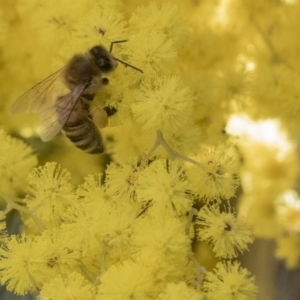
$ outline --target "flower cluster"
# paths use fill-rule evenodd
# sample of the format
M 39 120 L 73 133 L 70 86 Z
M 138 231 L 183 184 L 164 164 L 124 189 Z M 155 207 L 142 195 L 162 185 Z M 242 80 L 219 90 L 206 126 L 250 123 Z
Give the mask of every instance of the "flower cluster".
M 298 35 L 300 1 L 261 1 L 257 0 L 199 1 L 101 0 L 58 1 L 20 0 L 13 4 L 4 0 L 0 13 L 0 141 L 0 186 L 1 212 L 0 283 L 16 294 L 37 293 L 39 299 L 160 299 L 255 299 L 257 292 L 252 275 L 233 260 L 246 251 L 256 235 L 277 241 L 276 257 L 285 260 L 288 268 L 299 267 L 299 221 L 300 201 L 296 190 L 299 173 L 299 125 L 300 99 L 298 54 L 300 47 Z M 76 54 L 90 56 L 89 49 L 101 43 L 111 53 L 119 65 L 113 72 L 102 74 L 108 84 L 101 86 L 85 115 L 99 127 L 105 154 L 90 156 L 78 149 L 61 133 L 48 143 L 41 142 L 37 134 L 38 120 L 30 115 L 11 117 L 8 112 L 14 100 L 30 87 L 60 69 Z M 234 126 L 238 137 L 228 129 L 231 121 L 242 114 L 254 119 L 245 132 L 240 124 Z M 9 227 L 13 208 L 19 212 L 22 222 L 20 233 L 12 235 Z M 262 130 L 254 131 L 252 125 L 259 119 L 269 119 L 266 136 Z M 281 125 L 275 130 L 287 132 L 284 143 L 270 125 L 271 121 Z M 31 108 L 40 97 L 28 97 L 23 104 Z M 47 90 L 56 92 L 58 81 Z M 221 260 L 214 268 L 216 259 Z M 109 117 L 107 111 L 115 113 Z
M 13 138 L 7 135 L 7 134 L 4 130 L 0 128 L 0 137 L 1 141 L 0 148 L 0 178 L 1 192 L 10 195 L 16 195 L 17 193 L 24 192 L 24 187 L 26 187 L 26 178 L 28 174 L 37 163 L 37 159 L 30 147 L 18 139 Z
M 200 226 L 198 230 L 198 238 L 208 242 L 213 245 L 213 250 L 217 257 L 230 258 L 236 258 L 239 252 L 241 252 L 247 248 L 247 244 L 253 242 L 253 237 L 249 228 L 241 219 L 237 218 L 235 214 L 230 212 L 220 212 L 220 208 L 215 205 L 213 206 L 205 206 L 201 208 L 198 217 L 197 224 Z
M 203 149 L 199 161 L 202 163 L 201 166 L 191 166 L 187 171 L 188 178 L 194 178 L 191 185 L 192 192 L 198 197 L 202 198 L 207 201 L 215 200 L 219 201 L 223 199 L 229 200 L 230 198 L 235 196 L 235 192 L 240 183 L 238 165 L 233 156 L 229 155 L 223 147 L 219 147 L 217 148 L 213 148 Z
M 257 290 L 254 284 L 254 279 L 246 269 L 240 267 L 240 264 L 236 262 L 228 262 L 226 263 L 218 263 L 213 271 L 208 273 L 205 280 L 204 285 L 204 289 L 207 293 L 208 299 L 216 300 L 221 298 L 226 299 L 231 299 L 252 300 L 256 299 L 256 294 Z

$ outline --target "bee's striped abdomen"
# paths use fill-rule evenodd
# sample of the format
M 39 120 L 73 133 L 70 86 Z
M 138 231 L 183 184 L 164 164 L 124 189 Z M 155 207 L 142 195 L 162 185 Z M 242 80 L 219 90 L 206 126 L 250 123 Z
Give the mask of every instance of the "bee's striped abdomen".
M 80 100 L 79 102 L 71 113 L 67 121 L 63 127 L 63 131 L 69 139 L 75 146 L 84 151 L 91 154 L 95 154 L 102 153 L 104 149 L 103 148 L 102 138 L 100 133 L 98 129 L 93 122 L 89 117 L 88 108 L 84 106 L 84 105 Z

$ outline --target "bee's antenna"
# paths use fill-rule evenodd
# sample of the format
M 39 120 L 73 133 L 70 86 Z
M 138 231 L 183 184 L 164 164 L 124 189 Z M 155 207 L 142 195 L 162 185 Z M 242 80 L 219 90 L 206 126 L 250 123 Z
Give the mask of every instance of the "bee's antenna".
M 114 44 L 127 42 L 129 40 L 118 40 L 120 41 L 115 41 L 111 42 L 110 48 L 109 52 L 112 52 L 113 48 L 113 46 Z
M 138 68 L 123 61 L 119 59 L 114 57 L 115 60 L 125 65 L 126 66 L 130 67 L 142 73 L 144 72 L 142 70 Z
M 114 57 L 114 59 L 123 64 L 126 66 L 130 67 L 142 73 L 144 72 L 140 69 L 123 61 L 119 59 Z M 120 41 L 115 41 L 111 42 L 110 48 L 109 52 L 112 52 L 113 48 L 113 46 L 114 44 L 127 42 L 129 40 L 118 40 Z

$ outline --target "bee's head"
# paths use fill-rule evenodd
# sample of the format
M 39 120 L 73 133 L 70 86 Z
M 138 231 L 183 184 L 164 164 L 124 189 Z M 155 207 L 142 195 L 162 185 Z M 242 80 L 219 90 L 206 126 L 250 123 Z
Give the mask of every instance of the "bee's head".
M 101 46 L 94 46 L 90 51 L 90 53 L 95 60 L 97 65 L 99 68 L 103 73 L 107 73 L 112 71 L 116 68 L 117 64 L 117 62 L 109 51 L 107 51 L 104 47 L 100 45 Z

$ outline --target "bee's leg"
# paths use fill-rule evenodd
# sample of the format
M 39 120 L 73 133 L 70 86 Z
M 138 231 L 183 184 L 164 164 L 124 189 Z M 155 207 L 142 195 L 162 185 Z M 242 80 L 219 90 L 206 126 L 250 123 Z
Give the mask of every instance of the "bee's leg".
M 108 116 L 109 117 L 113 115 L 117 112 L 117 109 L 115 107 L 109 106 L 107 106 L 103 108 L 106 112 Z
M 92 101 L 94 99 L 95 95 L 96 94 L 86 94 L 82 95 L 83 98 L 89 101 Z
M 108 118 L 117 112 L 117 108 L 111 106 L 107 106 L 102 109 L 95 109 L 92 113 L 92 119 L 96 126 L 100 128 L 106 127 L 108 123 Z

